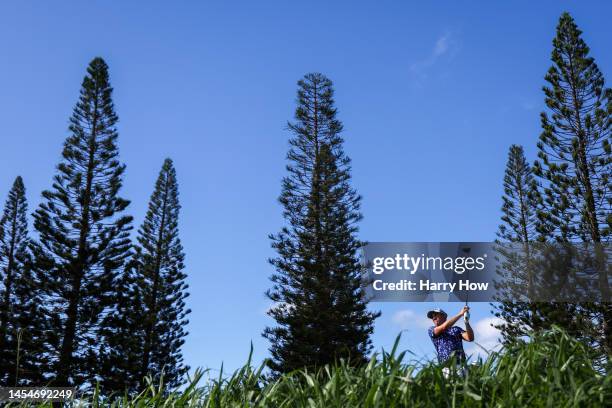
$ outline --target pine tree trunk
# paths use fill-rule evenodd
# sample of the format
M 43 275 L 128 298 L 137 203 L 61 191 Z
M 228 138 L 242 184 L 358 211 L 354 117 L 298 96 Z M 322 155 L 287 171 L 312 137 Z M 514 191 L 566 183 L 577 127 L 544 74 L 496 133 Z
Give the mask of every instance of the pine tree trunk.
M 77 260 L 72 268 L 72 289 L 69 304 L 67 311 L 67 317 L 59 360 L 57 381 L 59 385 L 63 385 L 67 384 L 68 376 L 70 372 L 73 361 L 74 344 L 79 311 L 78 311 L 81 295 L 81 288 L 84 271 L 87 266 L 87 239 L 89 232 L 89 220 L 91 193 L 93 178 L 97 131 L 97 121 L 98 99 L 94 101 L 94 114 L 91 133 L 85 191 L 80 222 L 79 243 L 77 254 Z

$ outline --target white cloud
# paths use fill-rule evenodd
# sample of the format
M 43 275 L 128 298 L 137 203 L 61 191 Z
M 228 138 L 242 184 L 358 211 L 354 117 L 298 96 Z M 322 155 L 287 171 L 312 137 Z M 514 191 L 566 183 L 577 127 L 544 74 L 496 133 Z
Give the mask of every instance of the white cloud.
M 433 52 L 432 56 L 438 57 L 446 53 L 449 49 L 449 35 L 447 34 L 439 38 L 436 42 Z
M 419 83 L 428 77 L 427 72 L 429 68 L 430 68 L 442 60 L 448 60 L 453 57 L 459 50 L 459 44 L 454 35 L 448 32 L 439 37 L 435 42 L 428 56 L 411 64 L 410 69 L 418 84 Z
M 392 322 L 402 330 L 419 329 L 427 328 L 432 326 L 432 322 L 424 316 L 417 314 L 412 310 L 408 309 L 406 309 L 395 312 L 392 317 Z
M 503 321 L 496 317 L 489 317 L 480 320 L 472 325 L 475 337 L 475 342 L 471 343 L 464 343 L 466 352 L 468 355 L 472 354 L 472 361 L 476 359 L 479 356 L 486 358 L 488 353 L 486 352 L 497 351 L 502 347 L 499 341 L 501 338 L 501 332 L 491 325 L 498 325 Z M 484 347 L 487 351 L 483 350 Z

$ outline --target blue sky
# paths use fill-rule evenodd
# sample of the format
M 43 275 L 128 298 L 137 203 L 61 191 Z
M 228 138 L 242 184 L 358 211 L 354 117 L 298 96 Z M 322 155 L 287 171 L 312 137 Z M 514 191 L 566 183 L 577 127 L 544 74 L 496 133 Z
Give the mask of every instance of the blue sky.
M 177 168 L 182 202 L 181 235 L 185 248 L 192 314 L 184 354 L 190 366 L 235 369 L 245 361 L 252 340 L 257 362 L 267 356 L 268 344 L 259 333 L 273 321 L 264 313 L 272 304 L 264 296 L 272 269 L 266 259 L 274 255 L 267 237 L 284 225 L 278 200 L 288 146 L 286 124 L 294 115 L 296 83 L 306 72 L 320 71 L 334 81 L 339 118 L 344 124 L 345 150 L 353 161 L 353 185 L 364 196 L 359 238 L 370 241 L 491 241 L 499 224 L 503 174 L 508 147 L 514 143 L 523 144 L 530 161 L 535 158 L 545 72 L 550 65 L 551 42 L 562 10 L 573 14 L 602 72 L 609 77 L 612 57 L 607 51 L 612 32 L 608 17 L 612 11 L 610 2 L 547 1 L 529 2 L 316 2 L 153 2 L 34 2 L 20 1 L 0 4 L 0 138 L 0 193 L 3 201 L 15 176 L 23 175 L 32 212 L 39 203 L 41 190 L 49 188 L 87 63 L 95 56 L 103 56 L 109 65 L 119 123 L 121 159 L 128 165 L 122 195 L 132 201 L 129 210 L 139 226 L 163 158 L 172 157 Z M 434 349 L 426 335 L 424 312 L 431 304 L 409 303 L 374 304 L 372 308 L 384 312 L 375 325 L 374 349 L 389 348 L 399 331 L 404 330 L 401 347 L 412 350 L 418 358 L 432 358 Z M 490 306 L 484 303 L 472 305 L 477 339 L 484 345 L 494 344 L 496 333 L 489 329 Z M 456 313 L 461 304 L 442 304 L 449 312 Z

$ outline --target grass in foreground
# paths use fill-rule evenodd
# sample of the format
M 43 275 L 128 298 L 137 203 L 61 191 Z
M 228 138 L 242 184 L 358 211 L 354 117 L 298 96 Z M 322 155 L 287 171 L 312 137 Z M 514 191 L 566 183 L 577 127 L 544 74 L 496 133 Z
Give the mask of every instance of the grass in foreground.
M 70 406 L 95 407 L 342 407 L 579 407 L 603 407 L 612 399 L 612 381 L 609 358 L 606 371 L 593 368 L 591 350 L 558 328 L 533 336 L 531 342 L 514 344 L 468 366 L 466 376 L 451 375 L 448 379 L 444 378 L 441 367 L 433 364 L 403 363 L 406 352 L 397 353 L 397 341 L 392 351 L 378 356 L 362 368 L 352 368 L 343 363 L 323 368 L 317 372 L 297 371 L 274 380 L 267 380 L 263 374 L 264 365 L 255 370 L 250 364 L 250 358 L 246 365 L 228 378 L 218 377 L 199 385 L 204 373 L 200 371 L 183 391 L 164 392 L 163 384 L 151 385 L 138 396 L 107 399 L 96 393 L 79 402 L 73 402 Z M 18 406 L 35 406 L 23 404 Z

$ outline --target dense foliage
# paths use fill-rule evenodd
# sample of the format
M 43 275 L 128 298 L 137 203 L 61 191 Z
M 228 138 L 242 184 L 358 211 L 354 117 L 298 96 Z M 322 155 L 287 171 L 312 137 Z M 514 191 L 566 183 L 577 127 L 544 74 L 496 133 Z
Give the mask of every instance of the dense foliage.
M 590 349 L 554 326 L 551 330 L 535 334 L 531 342 L 512 342 L 499 352 L 492 353 L 487 358 L 468 365 L 465 377 L 452 374 L 447 380 L 439 366 L 430 363 L 404 362 L 406 351 L 398 352 L 396 343 L 392 351 L 375 356 L 367 365 L 357 368 L 343 362 L 323 367 L 317 371 L 299 370 L 285 374 L 274 380 L 268 380 L 262 373 L 263 366 L 257 369 L 250 366 L 250 362 L 227 378 L 220 374 L 200 385 L 204 373 L 198 373 L 187 388 L 166 394 L 162 384 L 151 384 L 136 397 L 102 398 L 98 393 L 84 398 L 77 406 L 146 407 L 301 407 L 438 407 L 548 407 L 552 406 L 601 407 L 612 397 L 612 376 L 599 372 L 592 367 Z

